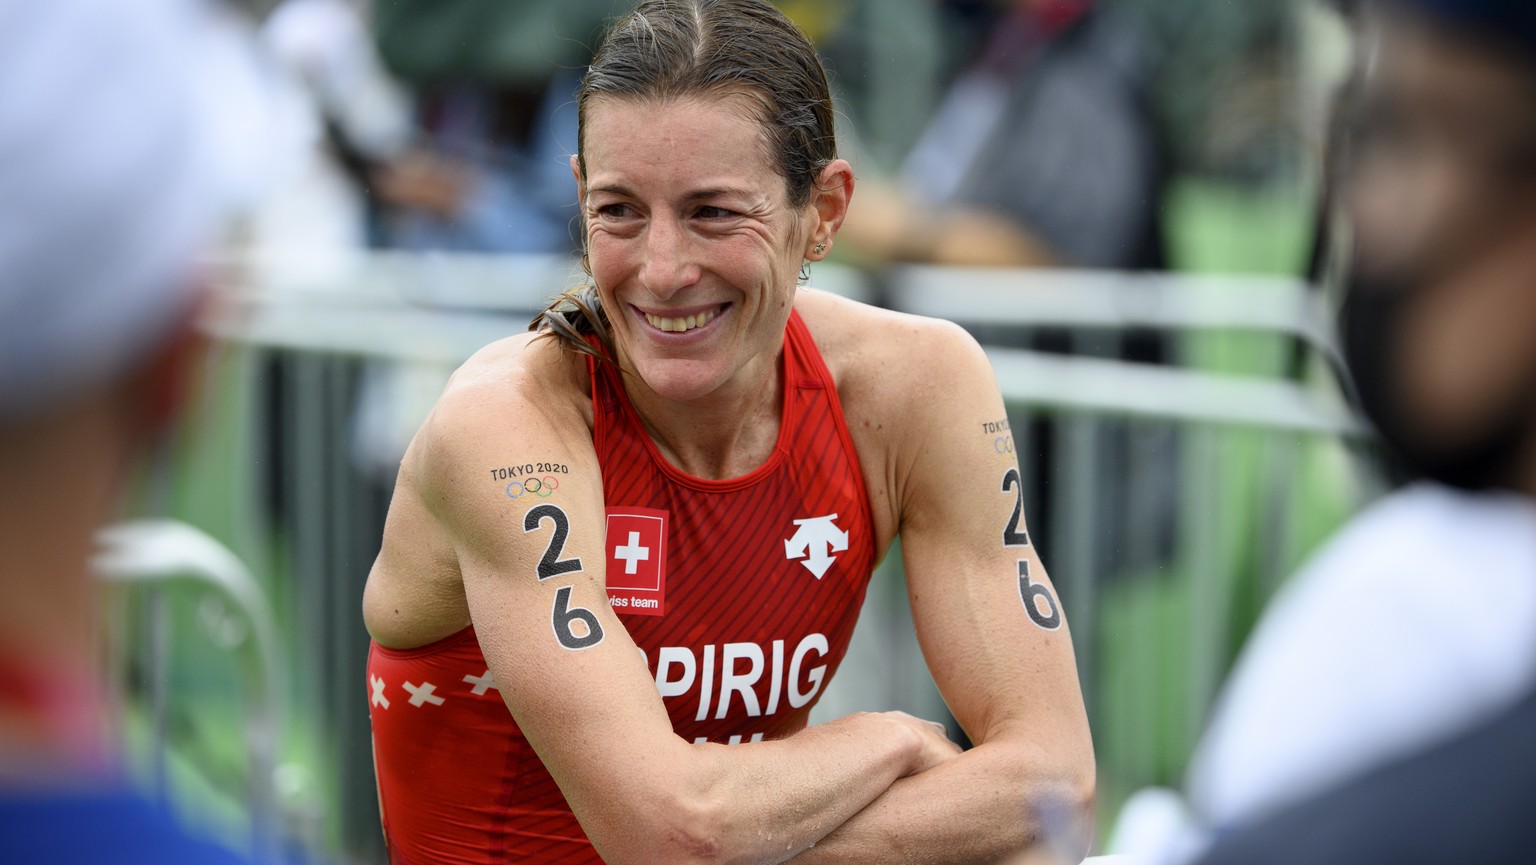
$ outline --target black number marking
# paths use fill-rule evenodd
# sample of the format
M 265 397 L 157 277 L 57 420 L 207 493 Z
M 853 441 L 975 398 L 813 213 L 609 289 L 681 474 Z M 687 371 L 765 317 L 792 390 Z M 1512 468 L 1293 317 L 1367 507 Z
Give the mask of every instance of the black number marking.
M 1030 543 L 1027 532 L 1019 530 L 1023 512 L 1023 497 L 1024 493 L 1020 474 L 1018 468 L 1008 468 L 1002 479 L 1001 491 L 1007 493 L 1012 487 L 1015 491 L 1015 500 L 1012 515 L 1003 532 L 1003 546 L 1028 546 Z
M 1037 583 L 1032 583 L 1029 578 L 1029 561 L 1020 559 L 1018 566 L 1020 596 L 1027 613 L 1036 625 L 1047 630 L 1054 630 L 1059 628 L 1061 624 L 1060 610 L 1056 600 L 1047 586 Z M 1039 601 L 1043 600 L 1049 612 L 1044 615 L 1040 610 Z
M 559 587 L 556 593 L 552 614 L 552 625 L 556 638 L 565 649 L 576 651 L 594 646 L 603 641 L 604 634 L 600 624 L 592 611 L 581 607 L 569 607 L 569 600 L 574 588 L 568 585 Z M 576 635 L 571 626 L 572 622 L 579 620 L 585 624 L 587 633 L 581 636 Z
M 547 518 L 553 521 L 555 526 L 550 542 L 537 566 L 538 579 L 542 581 L 558 575 L 582 570 L 583 566 L 579 557 L 561 560 L 560 557 L 569 534 L 569 522 L 567 516 L 559 506 L 544 504 L 533 508 L 526 514 L 523 525 L 526 534 L 537 529 L 543 520 Z

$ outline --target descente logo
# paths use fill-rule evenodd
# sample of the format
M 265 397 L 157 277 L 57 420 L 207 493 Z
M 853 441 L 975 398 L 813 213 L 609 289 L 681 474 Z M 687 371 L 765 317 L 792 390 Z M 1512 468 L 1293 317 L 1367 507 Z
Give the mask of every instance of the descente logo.
M 834 553 L 847 551 L 849 542 L 849 535 L 835 524 L 838 515 L 834 514 L 792 521 L 797 528 L 793 535 L 784 541 L 787 560 L 799 560 L 820 581 L 827 571 L 835 561 Z

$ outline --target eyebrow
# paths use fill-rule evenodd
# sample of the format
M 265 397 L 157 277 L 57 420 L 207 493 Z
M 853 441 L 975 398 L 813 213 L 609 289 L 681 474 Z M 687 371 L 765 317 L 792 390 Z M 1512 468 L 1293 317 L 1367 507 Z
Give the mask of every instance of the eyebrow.
M 720 197 L 731 197 L 752 198 L 752 194 L 747 190 L 741 188 L 721 186 L 702 189 L 689 192 L 684 197 L 685 201 L 697 201 Z M 615 183 L 596 186 L 589 186 L 587 190 L 588 194 L 597 193 L 608 193 L 626 197 L 637 197 L 632 189 L 622 184 Z

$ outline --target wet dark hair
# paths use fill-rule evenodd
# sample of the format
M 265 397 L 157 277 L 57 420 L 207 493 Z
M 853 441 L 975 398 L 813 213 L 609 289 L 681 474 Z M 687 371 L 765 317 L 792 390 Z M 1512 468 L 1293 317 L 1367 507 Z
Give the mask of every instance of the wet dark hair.
M 836 158 L 833 105 L 825 71 L 812 43 L 797 26 L 766 0 L 648 0 L 610 28 L 588 69 L 578 96 L 578 163 L 585 177 L 585 124 L 593 99 L 666 100 L 739 94 L 753 101 L 763 128 L 766 153 L 785 180 L 788 200 L 795 209 L 807 204 L 820 171 Z M 615 358 L 607 317 L 591 279 L 567 291 L 533 320 L 529 330 L 541 330 L 569 349 L 602 358 L 586 337 L 595 333 L 608 358 Z M 590 278 L 590 266 L 584 249 L 581 265 Z

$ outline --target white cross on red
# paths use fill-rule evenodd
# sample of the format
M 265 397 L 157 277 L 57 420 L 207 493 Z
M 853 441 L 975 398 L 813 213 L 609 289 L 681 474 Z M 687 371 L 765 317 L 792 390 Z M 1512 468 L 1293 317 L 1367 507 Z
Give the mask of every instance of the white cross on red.
M 490 689 L 498 689 L 493 680 L 488 669 L 481 676 L 469 675 L 465 675 L 462 681 L 473 685 L 472 693 L 475 695 L 483 695 Z
M 384 694 L 385 682 L 380 678 L 371 676 L 370 680 L 372 687 L 372 694 L 371 701 L 372 705 L 381 707 L 387 710 L 390 706 L 390 702 Z
M 418 687 L 407 681 L 403 683 L 403 687 L 412 694 L 409 701 L 413 706 L 420 707 L 427 703 L 438 705 L 444 704 L 445 700 L 434 695 L 435 687 L 432 683 L 424 682 Z
M 640 534 L 637 530 L 629 532 L 628 545 L 618 545 L 614 551 L 614 558 L 625 561 L 625 573 L 633 575 L 637 573 L 639 561 L 650 560 L 650 547 L 640 546 Z

